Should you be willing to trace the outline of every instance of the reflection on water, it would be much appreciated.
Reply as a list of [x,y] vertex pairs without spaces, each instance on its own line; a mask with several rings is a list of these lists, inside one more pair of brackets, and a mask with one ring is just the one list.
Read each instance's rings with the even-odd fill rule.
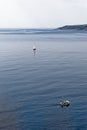
[[[75,129],[83,130],[81,129],[87,130],[87,106],[86,102],[87,96],[87,40],[86,34],[80,34],[62,34],[30,35],[0,35],[0,129],[5,130],[77,130]],[[62,97],[65,99],[69,99],[71,104],[67,107],[61,108],[58,104]],[[32,43],[37,42],[38,49],[38,53],[32,50]]]
[[34,57],[36,54],[36,50],[33,50]]

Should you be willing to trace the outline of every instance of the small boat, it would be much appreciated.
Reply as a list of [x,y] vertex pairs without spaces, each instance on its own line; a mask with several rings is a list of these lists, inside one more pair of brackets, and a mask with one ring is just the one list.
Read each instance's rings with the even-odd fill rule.
[[37,46],[33,45],[33,50],[36,50],[36,47]]
[[66,106],[67,108],[70,104],[70,101],[68,100],[63,100],[61,101],[60,101],[59,105],[62,107]]

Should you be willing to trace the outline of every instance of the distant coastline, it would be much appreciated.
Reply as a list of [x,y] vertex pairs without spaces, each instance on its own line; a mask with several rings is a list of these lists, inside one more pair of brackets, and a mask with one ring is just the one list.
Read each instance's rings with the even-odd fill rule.
[[66,33],[67,31],[67,33],[71,32],[75,33],[73,32],[85,32],[83,33],[87,32],[87,24],[82,24],[84,25],[67,25],[62,27],[51,29],[52,28],[48,29],[44,28],[46,29],[36,28],[36,29],[22,28],[13,28],[11,29],[12,28],[5,29],[7,28],[1,29],[0,27],[0,34],[49,34],[60,33],[64,33],[62,32]]
[[57,30],[74,30],[83,31],[87,31],[87,24],[82,24],[84,25],[68,25],[61,27],[55,29]]

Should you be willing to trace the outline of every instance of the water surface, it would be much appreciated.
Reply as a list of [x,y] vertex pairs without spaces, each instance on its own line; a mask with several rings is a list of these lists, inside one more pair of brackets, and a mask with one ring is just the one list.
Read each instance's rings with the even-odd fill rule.
[[[61,33],[59,34],[37,34],[15,35],[17,34],[12,35],[8,34],[9,35],[0,35],[0,129],[3,130],[87,130],[87,34],[83,33],[73,33],[69,34]],[[65,99],[69,99],[71,103],[69,107],[61,108],[58,104],[62,98]],[[37,49],[35,55],[32,50],[32,47],[35,42]]]

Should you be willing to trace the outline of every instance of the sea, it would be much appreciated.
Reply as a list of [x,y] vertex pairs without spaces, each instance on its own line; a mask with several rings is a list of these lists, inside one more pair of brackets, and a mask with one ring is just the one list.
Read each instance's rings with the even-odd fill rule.
[[[0,130],[87,130],[87,33],[85,32],[74,31],[69,32],[65,31],[58,31],[46,30],[32,29],[28,30],[24,29],[22,30],[5,30],[1,30],[0,35]],[[59,104],[61,100],[70,100],[70,106],[66,107],[67,106],[61,107]],[[36,51],[32,51],[33,43],[36,47]]]

